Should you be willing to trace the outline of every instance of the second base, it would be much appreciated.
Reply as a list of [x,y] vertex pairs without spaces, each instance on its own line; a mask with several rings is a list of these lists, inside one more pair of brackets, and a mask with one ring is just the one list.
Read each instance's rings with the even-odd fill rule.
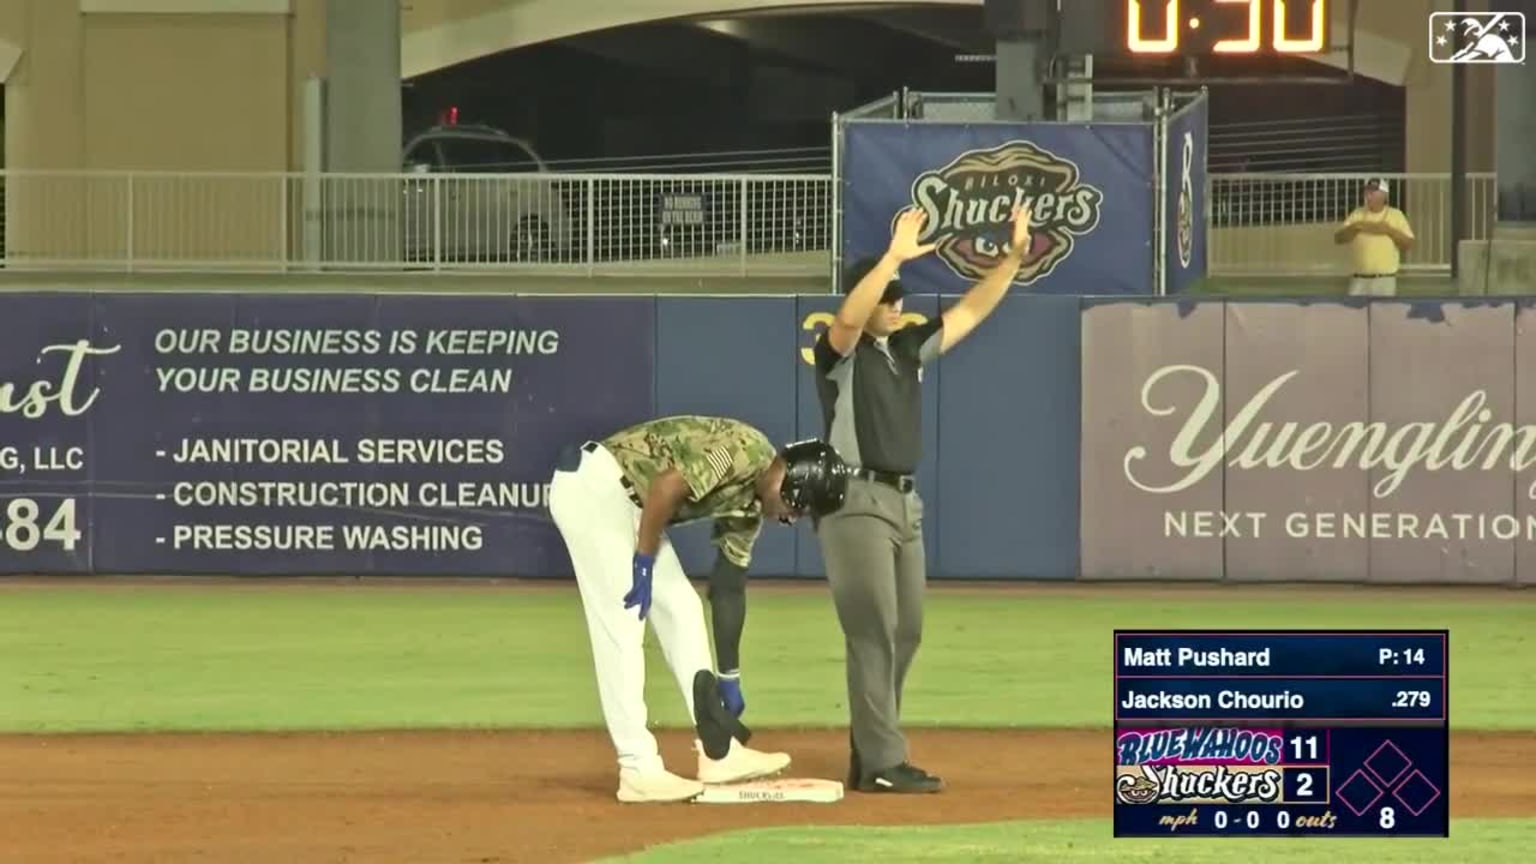
[[820,779],[794,778],[790,779],[770,779],[725,785],[706,785],[704,793],[695,799],[695,803],[716,804],[786,803],[834,803],[845,797],[843,784],[836,781]]

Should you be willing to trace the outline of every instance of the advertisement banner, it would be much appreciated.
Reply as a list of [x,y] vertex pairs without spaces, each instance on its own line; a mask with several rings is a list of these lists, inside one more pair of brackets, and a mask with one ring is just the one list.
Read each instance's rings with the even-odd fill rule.
[[560,575],[570,570],[564,546],[546,512],[546,486],[559,449],[646,418],[653,408],[654,301],[650,299],[300,294],[55,294],[8,296],[0,359],[0,438],[6,504],[0,570],[7,573]]
[[[1204,537],[1225,507],[1221,470],[1191,472],[1184,454],[1195,446],[1180,435],[1190,405],[1211,413],[1220,409],[1219,401],[1212,403],[1210,378],[1221,375],[1225,321],[1220,303],[1124,302],[1087,303],[1081,315],[1082,444],[1080,452],[1081,576],[1086,579],[1212,579],[1222,573],[1222,544],[1215,536]],[[1208,445],[1212,432],[1203,432],[1200,443]]]
[[[1513,421],[1517,430],[1527,431],[1536,441],[1536,375],[1524,374],[1519,370],[1536,369],[1536,300],[1522,298],[1516,301],[1514,336],[1514,395],[1516,411]],[[1522,526],[1536,520],[1536,458],[1516,461],[1515,483],[1516,518]],[[1515,544],[1516,581],[1523,585],[1536,584],[1536,542]]]
[[[1261,410],[1273,416],[1328,423],[1337,428],[1370,415],[1369,311],[1363,303],[1284,304],[1225,303],[1225,357],[1221,379],[1226,394],[1220,418],[1225,428],[1248,428],[1256,424],[1248,394],[1268,393]],[[1308,531],[1305,516],[1289,517],[1289,524],[1277,524],[1272,514],[1369,512],[1371,483],[1364,472],[1314,470],[1225,471],[1224,478],[1226,512],[1263,515],[1245,518],[1225,536],[1225,576],[1242,581],[1357,580],[1369,571],[1369,542],[1362,538],[1330,538],[1328,525]],[[1212,441],[1217,432],[1206,429],[1201,440]]]
[[1167,124],[1167,137],[1164,155],[1166,184],[1164,188],[1166,228],[1163,236],[1167,294],[1184,292],[1206,275],[1207,156],[1209,96],[1202,94],[1171,117]]
[[[6,314],[0,315],[0,573],[86,573],[91,569],[95,501],[91,496],[93,432],[112,432],[93,429],[90,416],[99,413],[104,375],[114,363],[120,368],[121,346],[109,338],[100,338],[102,328],[94,319],[89,295],[59,294],[7,295],[2,300]],[[104,494],[127,494],[129,490],[107,487]]]
[[1088,578],[1175,578],[1250,580],[1337,580],[1403,583],[1511,583],[1536,539],[1536,519],[1529,502],[1536,494],[1536,428],[1522,416],[1515,383],[1520,348],[1514,302],[1417,303],[1344,301],[1328,303],[1107,302],[1088,306],[1083,313],[1083,577]]
[[1386,437],[1375,459],[1367,443],[1352,465],[1370,464],[1370,578],[1406,582],[1499,583],[1513,580],[1515,545],[1536,542],[1536,526],[1518,524],[1514,462],[1532,459],[1531,443],[1523,437],[1536,429],[1515,429],[1514,303],[1417,303],[1377,301],[1370,304],[1370,419]]
[[1153,126],[1141,124],[980,124],[853,121],[845,125],[842,176],[844,266],[885,251],[897,213],[918,206],[929,216],[923,241],[939,244],[934,253],[904,266],[902,275],[913,291],[942,294],[962,293],[994,267],[1008,241],[1010,208],[1031,201],[1035,218],[1032,244],[1016,283],[1029,291],[1052,294],[1145,294],[1153,292]]

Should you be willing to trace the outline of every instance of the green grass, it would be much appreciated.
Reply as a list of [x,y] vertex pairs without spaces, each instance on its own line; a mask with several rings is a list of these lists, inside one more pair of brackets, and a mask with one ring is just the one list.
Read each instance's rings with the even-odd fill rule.
[[[55,587],[0,591],[0,731],[330,729],[433,727],[595,726],[600,721],[581,611],[574,590],[528,591],[448,587],[420,591],[370,586],[272,591],[226,586],[159,586],[139,589],[63,584]],[[1195,593],[1141,588],[1092,594],[1008,590],[949,592],[936,588],[928,606],[925,645],[910,682],[905,714],[912,725],[1103,727],[1109,724],[1111,633],[1115,628],[1450,628],[1452,654],[1451,720],[1457,728],[1528,729],[1536,702],[1536,664],[1530,661],[1536,593],[1515,591],[1384,593],[1329,588]],[[1369,862],[1496,862],[1524,860],[1518,849],[1536,848],[1536,820],[1458,820],[1451,841],[1249,841],[1230,846],[1223,840],[1113,841],[1101,819],[918,828],[789,828],[729,834],[649,850],[624,861],[676,863],[792,859],[798,864],[855,860],[987,862],[1165,861],[1193,864],[1243,859],[1323,864],[1344,855]],[[746,691],[754,726],[829,726],[843,723],[841,638],[825,590],[753,592],[744,654]],[[649,701],[654,719],[671,726],[686,724],[676,687],[653,645],[649,648]]]
[[[445,588],[428,591],[370,587],[269,591],[213,586],[124,589],[73,585],[0,593],[0,731],[590,726],[600,719],[583,621],[575,592]],[[1496,590],[1470,599],[1430,593],[1382,603],[1378,594],[1295,591],[1196,597],[1176,589],[1159,596],[1143,590],[1090,596],[1003,591],[934,594],[929,606],[924,649],[914,670],[906,714],[912,725],[1023,726],[1105,726],[1109,721],[1111,631],[1117,627],[1446,627],[1452,631],[1452,718],[1458,728],[1528,728],[1536,701],[1536,663],[1514,663],[1532,648],[1536,595]],[[756,726],[824,726],[842,723],[842,639],[825,592],[816,590],[759,592],[752,595],[744,654],[746,694]],[[667,725],[687,725],[676,686],[652,644],[647,685],[654,718]]]
[[1373,864],[1442,864],[1512,862],[1524,860],[1536,845],[1536,820],[1457,820],[1450,839],[1383,839],[1293,840],[1281,838],[1176,838],[1152,840],[1113,840],[1106,820],[1019,822],[913,828],[780,828],[739,832],[651,848],[635,855],[609,859],[607,864],[708,864],[718,861],[793,861],[797,864],[840,864],[859,860],[893,864],[913,862],[952,862],[958,864],[1072,864],[1076,862],[1176,862],[1180,864],[1231,864],[1236,861],[1332,864],[1342,859]]

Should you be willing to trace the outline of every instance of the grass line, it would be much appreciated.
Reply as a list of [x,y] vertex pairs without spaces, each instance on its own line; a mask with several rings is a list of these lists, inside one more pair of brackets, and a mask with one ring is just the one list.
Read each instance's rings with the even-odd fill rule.
[[680,843],[657,846],[632,855],[608,859],[602,864],[711,864],[716,861],[793,861],[797,864],[838,864],[860,860],[894,864],[946,862],[957,864],[1042,864],[1164,862],[1183,864],[1230,864],[1234,861],[1298,864],[1331,864],[1344,859],[1381,864],[1502,864],[1528,860],[1529,850],[1536,849],[1536,820],[1454,820],[1450,838],[1350,838],[1331,841],[1327,838],[1204,838],[1114,839],[1108,820],[1033,821],[933,827],[879,828],[794,827],[733,832]]
[[[74,585],[0,591],[0,731],[108,731],[590,727],[601,720],[584,623],[575,591],[307,590],[303,587],[234,590],[198,586],[101,591]],[[1452,723],[1459,729],[1528,729],[1536,694],[1536,664],[1529,663],[1533,598],[1503,592],[1464,601],[1408,594],[1387,604],[1377,595],[1333,594],[1320,603],[1306,592],[1221,596],[1095,595],[935,590],[928,608],[924,644],[910,679],[905,715],[911,725],[1025,728],[1101,728],[1109,723],[1111,640],[1115,628],[1179,627],[1450,628],[1452,636]],[[830,604],[821,591],[761,591],[752,595],[744,653],[744,685],[756,726],[829,727],[844,723],[843,641]],[[688,726],[678,687],[651,641],[647,685],[652,716],[661,726]]]

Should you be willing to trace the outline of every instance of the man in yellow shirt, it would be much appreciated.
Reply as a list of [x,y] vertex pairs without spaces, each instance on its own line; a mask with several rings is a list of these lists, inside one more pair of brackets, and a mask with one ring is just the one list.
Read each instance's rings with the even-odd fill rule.
[[1396,292],[1396,278],[1402,253],[1411,248],[1415,240],[1410,224],[1402,211],[1387,204],[1389,188],[1385,179],[1375,178],[1367,181],[1364,194],[1364,205],[1351,212],[1334,236],[1335,244],[1350,244],[1353,271],[1348,293],[1357,296],[1394,296]]

